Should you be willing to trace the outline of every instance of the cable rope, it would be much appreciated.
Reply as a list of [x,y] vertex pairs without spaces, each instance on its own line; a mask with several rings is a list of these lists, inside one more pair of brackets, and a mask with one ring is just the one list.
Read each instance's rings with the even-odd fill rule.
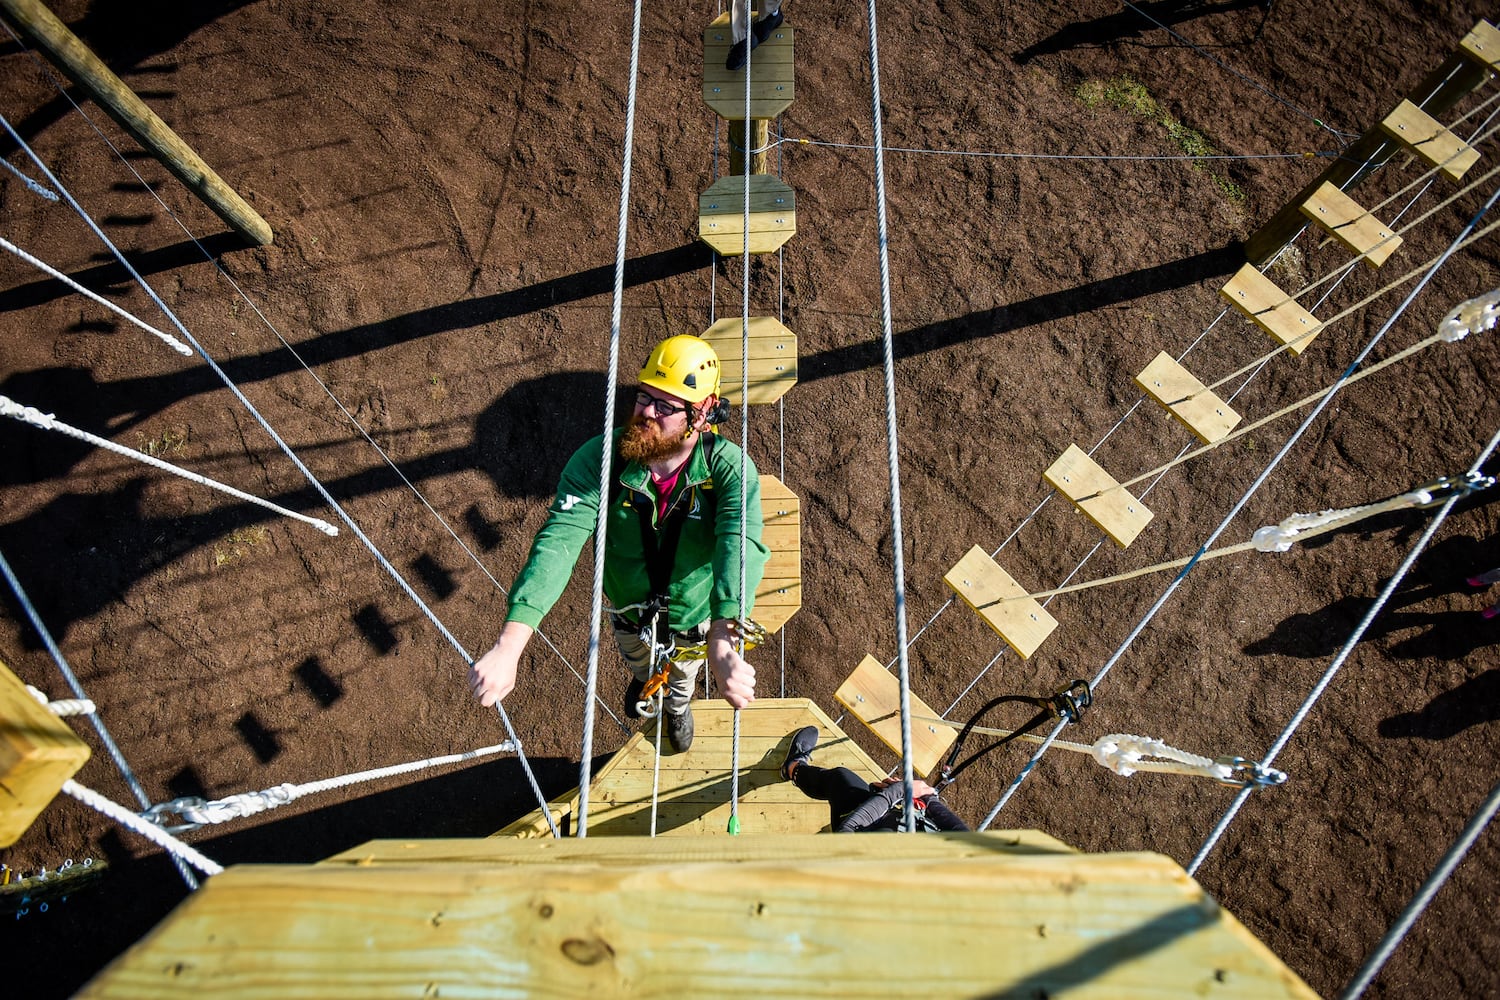
[[[0,570],[26,616],[61,673],[66,684],[76,700],[90,702],[80,681],[4,556],[0,552]],[[105,725],[99,712],[88,713],[89,720],[106,751],[142,809],[150,806],[150,800],[141,783]],[[184,881],[192,891],[198,888],[198,881],[183,863],[174,857],[174,863]]]
[[1340,995],[1341,1000],[1356,1000],[1376,977],[1439,890],[1465,856],[1500,808],[1500,784],[1497,784],[1433,871]]
[[[143,177],[64,87],[55,75],[1,19],[14,42],[30,55],[34,63],[132,175],[145,191],[149,192],[157,204],[199,250],[216,271],[255,314],[260,321],[329,398],[349,422],[429,512],[501,594],[508,597],[510,593],[489,570],[477,555],[348,409],[239,284],[187,226],[178,214]],[[582,685],[585,679],[564,653],[540,628],[534,632],[552,653],[562,662]],[[625,733],[630,731],[608,705],[600,701],[599,706]]]
[[612,297],[600,470],[600,496],[595,533],[594,559],[584,721],[580,759],[577,838],[586,838],[593,749],[593,707],[596,702],[601,628],[603,613],[603,580],[609,504],[603,501],[608,494],[613,447],[614,406],[618,383],[627,229],[633,157],[633,142],[639,66],[642,0],[634,0],[625,127],[621,171],[621,188],[618,206],[615,269]]
[[299,513],[163,460],[74,427],[56,419],[54,415],[20,403],[0,393],[0,416],[10,417],[40,429],[54,431],[104,450],[222,492],[281,515],[309,525],[330,536],[338,535],[338,529],[324,520]]
[[902,829],[908,833],[915,832],[915,816],[912,753],[909,658],[907,648],[906,598],[897,427],[895,397],[894,357],[890,285],[889,238],[884,164],[877,18],[875,0],[868,0],[868,41],[871,74],[870,89],[871,95],[876,196],[884,384],[885,388],[888,473],[890,481],[894,606],[899,669],[899,696],[903,793]]
[[[1431,266],[1427,273],[1362,349],[1345,371],[1341,379],[1331,387],[1220,523],[1200,546],[1199,555],[1207,551],[1269,477],[1335,396],[1342,384],[1350,378],[1443,265],[1463,244],[1482,218],[1500,197],[1498,188],[1454,239],[1448,248]],[[1197,564],[1195,558],[1184,566],[1122,643],[1103,665],[1091,684],[1094,690],[1167,602]],[[1043,757],[1049,744],[1044,742],[1013,780],[978,829],[985,830]],[[1055,726],[1048,738],[1054,740],[1066,723]]]
[[[282,806],[305,796],[454,763],[466,762],[516,749],[511,742],[353,773],[301,784],[285,783],[260,791],[241,793],[210,801],[197,796],[187,796],[151,806],[140,816],[175,835],[202,827],[247,817]],[[174,825],[168,825],[168,814],[177,814],[184,822]]]
[[74,290],[108,309],[146,332],[156,336],[179,354],[192,357],[192,350],[175,337],[148,324],[101,296],[78,283],[71,278],[13,244],[4,238],[0,238],[0,245],[21,259],[31,264],[51,277],[62,282]]
[[[1323,674],[1262,759],[1262,766],[1269,767],[1289,741],[1401,583],[1410,569],[1462,496],[1457,492],[1446,499],[1333,659]],[[1192,877],[1211,852],[1254,789],[1249,786],[1241,790],[1209,835],[1185,871]],[[1468,475],[1474,478],[1500,443],[1500,431],[1496,431],[1470,467]],[[1498,190],[1487,207],[1500,197]]]
[[[916,147],[886,146],[884,152],[906,154],[1037,161],[1153,162],[1246,161],[1297,159],[1336,158],[1340,155],[1337,151],[1313,151],[1255,154],[1073,154],[1003,151],[959,150]],[[755,152],[767,151],[774,146],[797,145],[842,149],[869,151],[873,149],[872,145],[794,137],[779,137]]]
[[51,190],[40,184],[5,159],[0,159],[0,165],[2,165],[23,182],[24,185],[37,195],[45,199],[55,202],[59,201],[59,197],[56,192]]
[[[254,419],[371,553],[382,567],[464,659],[466,665],[472,667],[473,659],[399,571],[388,560],[262,415],[159,296],[13,127],[4,116],[0,114],[0,124],[64,198],[168,319]],[[495,706],[510,739],[517,747],[518,759],[551,825],[552,818],[538,784],[502,705],[497,702]]]
[[[205,875],[212,876],[224,872],[223,867],[207,857],[195,848],[177,839],[164,830],[104,796],[69,778],[63,783],[61,790],[123,826],[165,849],[181,867],[184,862],[191,865]],[[192,887],[197,888],[196,879]]]
[[1309,120],[1316,126],[1339,138],[1348,138],[1354,134],[1333,128],[1318,118],[1298,107],[1248,76],[1229,66],[1215,56],[1148,14],[1129,0],[1124,0],[1125,5],[1203,57],[1208,59],[1221,69],[1269,97],[1295,113]]

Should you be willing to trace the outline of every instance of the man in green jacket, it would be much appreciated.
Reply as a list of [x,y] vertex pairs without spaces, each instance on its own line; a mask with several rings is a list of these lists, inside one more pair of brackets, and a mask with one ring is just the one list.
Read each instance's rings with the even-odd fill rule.
[[[601,491],[602,435],[582,445],[566,465],[548,516],[512,589],[507,619],[494,647],[473,664],[470,685],[482,705],[491,706],[514,690],[519,657],[537,627],[563,591],[584,544],[595,531],[601,494],[608,505],[604,575],[605,602],[621,612],[611,614],[616,640],[634,678],[626,692],[626,715],[637,716],[635,704],[653,671],[651,639],[652,611],[631,606],[665,604],[656,636],[684,645],[707,643],[707,658],[724,699],[739,709],[754,699],[754,669],[737,651],[738,619],[749,616],[769,552],[763,544],[759,476],[747,456],[742,484],[740,447],[711,433],[711,425],[724,419],[718,358],[712,347],[700,338],[686,335],[666,339],[651,352],[639,376],[634,412],[627,426],[613,432],[612,487]],[[693,725],[689,704],[702,659],[673,663],[668,679],[663,723],[670,743],[680,753],[692,743]],[[745,510],[745,594],[740,593],[741,494]]]

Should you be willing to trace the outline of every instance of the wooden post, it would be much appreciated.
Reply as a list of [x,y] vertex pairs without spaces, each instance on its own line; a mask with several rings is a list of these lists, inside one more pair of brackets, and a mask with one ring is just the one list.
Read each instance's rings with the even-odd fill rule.
[[273,239],[271,227],[62,23],[38,0],[0,0],[0,6],[59,66],[72,81],[84,89],[121,126],[215,212],[228,225],[254,245],[269,245]]
[[749,170],[746,169],[746,150],[742,148],[745,138],[743,121],[731,121],[727,123],[730,154],[729,175],[742,175],[746,173],[761,174],[768,173],[766,148],[768,144],[769,124],[768,119],[751,119],[751,148]]
[[[1248,261],[1257,265],[1264,264],[1297,236],[1308,222],[1299,208],[1326,182],[1346,191],[1390,159],[1402,146],[1387,136],[1377,124],[1352,145],[1344,150],[1330,167],[1310,183],[1247,240],[1245,248]],[[1428,75],[1408,98],[1412,103],[1434,117],[1448,111],[1463,97],[1488,78],[1488,72],[1461,49],[1448,56],[1442,65]]]

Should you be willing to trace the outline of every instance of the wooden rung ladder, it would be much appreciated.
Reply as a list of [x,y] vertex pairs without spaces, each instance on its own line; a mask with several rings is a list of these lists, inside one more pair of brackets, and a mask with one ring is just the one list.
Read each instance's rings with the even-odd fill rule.
[[1164,352],[1159,352],[1155,359],[1135,377],[1135,381],[1153,399],[1193,433],[1203,444],[1211,444],[1224,438],[1241,420],[1240,415],[1176,361]]
[[1122,548],[1128,547],[1154,515],[1142,502],[1126,490],[1076,444],[1071,445],[1044,473],[1044,479],[1067,498]]
[[1316,318],[1259,271],[1254,265],[1246,263],[1220,291],[1222,297],[1294,355],[1300,355],[1320,330],[1322,325]]
[[[796,234],[795,196],[792,188],[773,175],[755,174],[749,177],[749,253],[754,254],[774,253]],[[730,175],[718,179],[699,197],[699,237],[724,256],[737,256],[744,252],[746,176]]]
[[1369,268],[1378,268],[1402,242],[1402,238],[1336,186],[1325,182],[1299,207],[1302,213],[1350,251],[1360,256]]
[[[884,744],[898,755],[902,753],[900,714],[900,686],[897,677],[872,656],[867,655],[835,693],[835,699],[870,729]],[[945,723],[928,721],[942,717],[912,691],[909,695],[909,710],[913,718],[911,725],[911,748],[913,773],[925,776],[934,771],[957,738],[957,730]]]
[[757,591],[752,618],[769,633],[777,632],[801,607],[800,544],[800,499],[773,475],[760,475],[761,505],[763,520],[762,542],[771,552]]
[[1382,131],[1392,139],[1402,144],[1431,167],[1435,168],[1451,181],[1457,181],[1479,160],[1479,153],[1455,135],[1434,118],[1408,100],[1403,100],[1380,124]]
[[[749,403],[754,404],[774,403],[796,384],[798,375],[797,339],[794,333],[773,317],[749,317]],[[713,346],[719,358],[721,374],[721,396],[734,406],[739,406],[745,377],[745,366],[742,359],[745,338],[741,318],[735,317],[717,321],[703,333],[702,338]]]
[[1029,658],[1059,624],[1035,599],[977,544],[944,576],[944,582],[963,600],[1023,659]]

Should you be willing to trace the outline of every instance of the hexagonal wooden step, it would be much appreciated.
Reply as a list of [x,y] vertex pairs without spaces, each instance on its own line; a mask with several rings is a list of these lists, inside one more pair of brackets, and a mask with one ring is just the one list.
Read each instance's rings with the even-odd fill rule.
[[[749,203],[749,252],[753,254],[773,253],[796,233],[795,198],[793,189],[772,175],[756,174],[748,177]],[[716,180],[699,198],[699,237],[721,255],[736,256],[744,252],[746,189],[747,183],[745,175],[729,175]]]
[[[749,317],[749,403],[754,404],[775,403],[797,382],[797,337],[774,317]],[[744,331],[740,317],[718,320],[702,334],[702,338],[713,346],[719,357],[721,373],[721,396],[737,407],[744,387],[745,369],[741,356],[744,350]]]
[[752,618],[770,633],[777,631],[801,608],[800,546],[800,499],[774,476],[762,474],[760,478],[763,525],[762,542],[771,552],[756,596]]
[[[750,55],[751,100],[749,117],[753,119],[772,119],[783,113],[794,101],[794,32],[790,25],[783,23],[762,43],[754,48]],[[703,100],[718,116],[731,121],[745,121],[745,69],[730,71],[725,68],[730,45],[730,15],[726,12],[717,17],[704,32]]]

